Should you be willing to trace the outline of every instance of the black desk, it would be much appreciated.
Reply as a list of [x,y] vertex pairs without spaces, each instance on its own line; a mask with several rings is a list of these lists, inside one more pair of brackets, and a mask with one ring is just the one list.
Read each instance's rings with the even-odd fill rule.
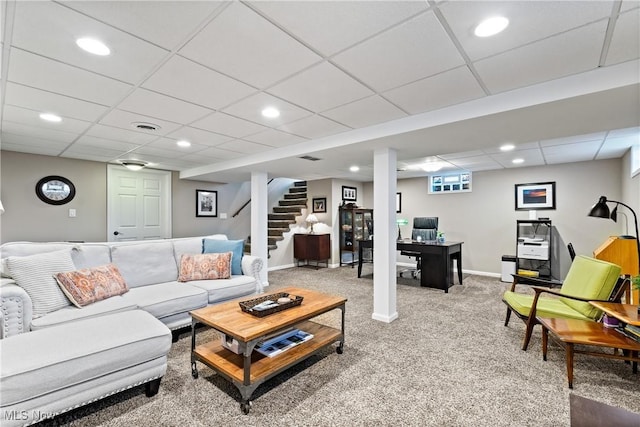
[[[430,287],[444,290],[447,294],[449,286],[453,285],[453,260],[457,260],[457,266],[459,283],[462,284],[462,246],[463,242],[450,242],[438,243],[434,241],[421,242],[401,240],[397,242],[397,251],[404,250],[417,252],[421,252],[421,260],[420,283],[422,287]],[[358,240],[359,249],[358,272],[358,277],[360,277],[362,268],[363,258],[363,250],[367,248],[373,249],[373,240]]]

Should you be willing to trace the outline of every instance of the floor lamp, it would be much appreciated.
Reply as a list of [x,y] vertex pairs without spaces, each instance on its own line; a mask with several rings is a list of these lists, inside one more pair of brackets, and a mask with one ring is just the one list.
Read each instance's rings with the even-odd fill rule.
[[[604,196],[600,196],[598,201],[591,209],[588,215],[594,217],[611,219],[616,221],[617,217],[617,208],[619,204],[630,210],[634,218],[636,244],[639,263],[638,273],[640,274],[640,236],[638,232],[638,222],[636,213],[631,207],[619,201],[609,200]],[[617,204],[611,213],[607,205],[608,202]],[[640,305],[638,309],[640,313]]]

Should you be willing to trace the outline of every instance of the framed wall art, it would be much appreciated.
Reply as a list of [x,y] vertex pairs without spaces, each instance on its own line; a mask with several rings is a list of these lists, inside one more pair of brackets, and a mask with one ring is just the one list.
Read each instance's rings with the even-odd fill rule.
[[355,187],[346,186],[342,186],[342,200],[349,201],[356,201],[357,199],[357,188]]
[[217,191],[201,190],[196,190],[196,217],[218,217],[217,210]]
[[312,212],[315,213],[326,213],[327,211],[326,202],[327,198],[313,198],[312,201]]
[[402,199],[401,192],[397,192],[396,195],[396,213],[401,213],[401,201]]
[[555,188],[555,182],[545,182],[541,183],[515,184],[515,210],[535,210],[556,209]]

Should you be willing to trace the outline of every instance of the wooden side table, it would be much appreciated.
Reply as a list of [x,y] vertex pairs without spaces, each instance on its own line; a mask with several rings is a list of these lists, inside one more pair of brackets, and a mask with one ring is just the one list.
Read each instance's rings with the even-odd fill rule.
[[[310,265],[319,268],[319,263],[324,262],[328,268],[328,261],[330,257],[330,234],[303,234],[294,234],[294,257],[297,261],[297,266],[301,266],[299,261],[303,261],[307,262],[302,266],[308,266]],[[315,265],[308,264],[311,261],[315,261]]]
[[[613,328],[607,328],[601,323],[583,320],[573,319],[547,318],[537,317],[538,322],[542,325],[542,342],[543,360],[547,361],[548,332],[565,348],[568,384],[569,388],[573,389],[573,362],[574,354],[581,354],[614,359],[633,361],[633,372],[637,374],[637,364],[640,360],[638,356],[640,349],[640,342],[627,337]],[[574,349],[575,344],[615,349],[612,354],[601,351],[578,350]],[[618,354],[616,349],[628,350],[627,354]]]
[[608,315],[614,317],[623,322],[631,325],[640,326],[640,314],[638,313],[638,309],[636,305],[607,302],[590,301],[590,304],[603,311]]

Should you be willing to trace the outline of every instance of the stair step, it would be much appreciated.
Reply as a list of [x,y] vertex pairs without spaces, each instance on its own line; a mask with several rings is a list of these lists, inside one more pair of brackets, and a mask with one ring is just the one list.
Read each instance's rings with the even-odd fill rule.
[[286,230],[285,232],[291,231],[289,226],[296,223],[296,221],[294,220],[288,220],[286,221],[268,221],[268,228],[271,229],[277,229]]
[[307,198],[306,192],[296,192],[294,193],[288,194],[284,194],[284,199],[287,200],[291,200],[296,199],[305,200],[305,203]]
[[277,207],[273,207],[273,211],[276,213],[295,213],[296,215],[300,215],[301,213],[301,209],[306,208],[306,206],[279,206]]
[[284,240],[284,237],[282,236],[268,236],[268,244],[271,245],[276,245],[276,242]]
[[285,233],[289,232],[290,228],[288,227],[284,228],[280,228],[272,227],[269,224],[268,232],[268,236],[281,236]]
[[279,200],[279,206],[298,206],[306,208],[307,204],[307,200],[306,198],[304,199],[284,200]]
[[268,220],[271,221],[273,220],[278,221],[291,221],[295,222],[295,215],[290,213],[271,213],[273,214],[268,214]]
[[307,182],[305,181],[296,181],[294,184],[295,187],[305,187],[307,186]]
[[293,187],[289,189],[289,193],[292,194],[302,193],[306,193],[307,189],[306,187]]

